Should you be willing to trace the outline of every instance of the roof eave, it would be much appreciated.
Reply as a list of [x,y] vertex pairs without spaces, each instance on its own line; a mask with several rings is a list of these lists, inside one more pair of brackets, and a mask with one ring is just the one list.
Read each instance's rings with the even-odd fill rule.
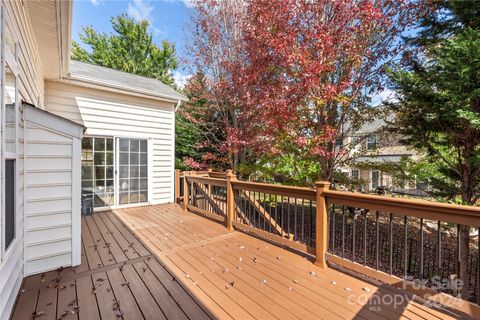
[[178,101],[189,101],[186,97],[182,95],[177,96],[163,95],[152,94],[151,92],[145,90],[141,90],[125,86],[111,85],[113,84],[106,83],[98,79],[69,74],[69,75],[63,78],[61,82],[69,83],[74,82],[73,84],[80,85],[87,87],[94,85],[110,91],[151,99],[174,103],[178,103]]

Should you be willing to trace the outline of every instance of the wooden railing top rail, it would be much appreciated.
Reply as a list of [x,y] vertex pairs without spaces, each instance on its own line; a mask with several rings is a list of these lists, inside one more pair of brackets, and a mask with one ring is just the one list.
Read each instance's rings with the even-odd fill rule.
[[251,182],[247,181],[233,180],[232,183],[234,189],[240,189],[257,192],[280,195],[288,197],[310,200],[315,201],[316,193],[315,189],[300,187],[290,186],[271,184]]
[[[424,200],[415,199],[397,198],[383,196],[325,189],[324,194],[329,204],[345,205],[346,206],[390,213],[403,216],[404,215],[431,220],[440,220],[449,223],[460,224],[480,227],[480,207],[468,206],[435,202]],[[261,183],[232,179],[231,183],[234,189],[239,189],[268,194],[274,194],[282,196],[315,201],[316,197],[316,190],[310,188],[280,185],[276,184]],[[191,175],[187,172],[184,173],[186,178],[191,181],[225,187],[227,183],[226,179],[216,177],[227,174],[220,172],[213,172],[202,172]],[[208,175],[216,176],[210,178]]]
[[209,184],[215,186],[226,187],[227,183],[226,179],[216,178],[212,178],[204,176],[188,175],[184,175],[188,182],[189,181],[200,183]]
[[439,220],[450,223],[461,224],[473,226],[480,226],[480,207],[467,206],[443,203],[434,202],[423,200],[413,199],[397,198],[375,195],[370,195],[351,192],[327,190],[323,193],[329,203],[373,210],[381,211],[398,215],[404,215],[433,220]]

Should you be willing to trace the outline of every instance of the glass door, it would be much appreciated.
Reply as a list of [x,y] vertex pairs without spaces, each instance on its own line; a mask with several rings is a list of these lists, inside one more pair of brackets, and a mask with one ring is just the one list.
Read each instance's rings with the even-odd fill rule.
[[148,202],[148,141],[144,139],[117,138],[118,156],[117,167],[118,205],[124,205]]
[[113,138],[103,137],[84,137],[82,141],[82,201],[83,207],[106,207],[114,205],[114,151]]

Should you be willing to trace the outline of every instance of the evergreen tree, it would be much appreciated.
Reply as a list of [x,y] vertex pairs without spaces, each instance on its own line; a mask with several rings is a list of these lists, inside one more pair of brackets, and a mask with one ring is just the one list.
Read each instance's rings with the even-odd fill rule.
[[[397,116],[390,126],[390,130],[405,137],[402,142],[419,150],[424,153],[426,161],[434,166],[437,171],[430,180],[435,193],[453,200],[459,197],[463,204],[474,205],[480,197],[480,24],[480,2],[472,1],[436,1],[427,16],[421,20],[421,28],[417,36],[408,40],[416,49],[406,55],[406,66],[389,72],[393,88],[398,94],[398,103],[386,103]],[[460,278],[465,280],[462,292],[463,298],[469,299],[469,282],[467,278],[467,264],[470,247],[470,227],[463,225],[460,229],[461,248]]]

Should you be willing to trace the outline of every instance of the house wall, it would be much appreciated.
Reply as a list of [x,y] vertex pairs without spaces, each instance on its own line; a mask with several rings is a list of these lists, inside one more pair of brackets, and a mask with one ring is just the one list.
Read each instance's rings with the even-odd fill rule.
[[[38,106],[43,106],[44,98],[44,90],[43,73],[37,48],[36,43],[26,9],[21,1],[3,1],[5,17],[5,22],[13,31],[16,35],[18,43],[19,69],[19,101],[23,100]],[[17,187],[17,208],[16,213],[17,223],[16,238],[0,262],[0,319],[7,319],[13,306],[17,294],[19,290],[24,273],[24,226],[23,222],[24,216],[24,206],[23,202],[24,196],[24,127],[22,114],[20,114],[20,122],[18,130]],[[0,241],[3,241],[3,236],[0,229]],[[2,188],[0,183],[0,193],[3,193]]]
[[[71,266],[80,264],[80,170],[80,163],[81,141],[79,137],[74,137],[56,130],[39,125],[26,120],[26,159],[25,164],[27,172],[25,182],[26,186],[25,201],[25,276],[54,269],[62,266]],[[41,115],[45,118],[44,123],[50,122],[52,128],[59,128],[66,125],[52,116]]]
[[165,203],[173,201],[174,165],[174,103],[165,102],[109,92],[94,88],[87,88],[59,82],[47,81],[46,86],[46,104],[47,110],[83,125],[87,128],[85,135],[100,136],[114,136],[151,139],[150,160],[150,189],[149,198],[150,203]]

